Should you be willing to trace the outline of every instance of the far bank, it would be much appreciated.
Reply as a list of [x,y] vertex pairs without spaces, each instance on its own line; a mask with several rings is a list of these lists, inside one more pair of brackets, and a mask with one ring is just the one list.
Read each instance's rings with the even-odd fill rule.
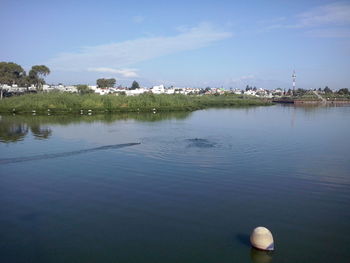
[[88,94],[83,95],[57,92],[49,93],[27,94],[24,95],[7,98],[0,101],[0,112],[7,113],[39,113],[37,114],[55,113],[66,114],[64,113],[105,112],[140,112],[163,111],[190,111],[213,107],[233,107],[256,106],[265,106],[272,105],[271,100],[242,95],[229,94],[219,95],[189,95],[175,94],[171,95],[161,94],[157,95],[153,94],[142,94],[138,96],[124,96]]

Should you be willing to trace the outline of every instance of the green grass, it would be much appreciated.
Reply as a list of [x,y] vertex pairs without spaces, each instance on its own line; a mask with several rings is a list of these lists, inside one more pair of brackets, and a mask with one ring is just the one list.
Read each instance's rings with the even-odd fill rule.
[[[346,94],[330,93],[325,94],[325,93],[318,92],[319,95],[324,98],[330,100],[349,100],[350,98],[350,94]],[[313,91],[307,90],[304,94],[295,96],[293,97],[294,99],[303,100],[319,100],[321,99],[316,96]]]
[[217,96],[213,95],[193,96],[177,94],[171,95],[165,95],[144,94],[137,96],[125,96],[88,94],[84,95],[65,93],[40,93],[36,94],[29,94],[7,98],[0,101],[0,112],[7,112],[26,113],[34,111],[38,113],[47,113],[49,111],[53,113],[79,113],[81,109],[85,111],[90,110],[94,112],[148,112],[154,109],[158,111],[188,111],[211,107],[224,107],[249,106],[272,105],[269,101],[253,97],[245,97],[238,95],[223,95]]
[[350,94],[341,94],[333,93],[330,93],[326,94],[320,94],[323,98],[331,100],[350,100]]

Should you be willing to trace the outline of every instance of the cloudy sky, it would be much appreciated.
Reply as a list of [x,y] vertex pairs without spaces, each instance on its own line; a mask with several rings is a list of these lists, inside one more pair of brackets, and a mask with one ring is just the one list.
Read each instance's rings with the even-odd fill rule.
[[0,29],[1,33],[0,50],[0,61],[13,61],[28,69],[31,65],[42,64],[48,65],[52,72],[47,78],[48,83],[79,84],[94,84],[98,77],[116,78],[118,84],[129,85],[134,80],[145,86],[160,84],[181,86],[243,88],[246,84],[264,88],[291,88],[291,73],[295,69],[297,76],[297,86],[303,88],[316,88],[328,86],[334,89],[349,87],[350,79],[350,1],[328,1],[324,0],[292,1],[288,0],[254,1],[132,1],[62,1],[20,1],[0,0]]

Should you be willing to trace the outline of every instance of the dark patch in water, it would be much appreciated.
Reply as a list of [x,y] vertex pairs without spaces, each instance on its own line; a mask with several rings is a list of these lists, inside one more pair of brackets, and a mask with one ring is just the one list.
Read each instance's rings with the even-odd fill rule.
[[185,141],[189,142],[189,143],[187,147],[193,148],[191,147],[200,148],[211,148],[216,146],[216,143],[212,142],[209,140],[207,139],[195,138],[193,139],[188,139]]
[[250,240],[250,236],[247,234],[240,233],[236,234],[236,240],[240,242],[242,244],[246,246],[250,246],[249,247],[251,246]]
[[32,213],[28,213],[21,216],[19,218],[24,221],[33,221],[37,220],[40,215],[39,213],[34,212]]
[[71,156],[96,151],[102,150],[117,149],[132,146],[142,144],[140,143],[124,143],[126,144],[107,145],[94,148],[80,150],[68,152],[50,154],[34,155],[36,156],[20,157],[14,158],[0,159],[0,164],[4,164],[21,162],[48,159]]

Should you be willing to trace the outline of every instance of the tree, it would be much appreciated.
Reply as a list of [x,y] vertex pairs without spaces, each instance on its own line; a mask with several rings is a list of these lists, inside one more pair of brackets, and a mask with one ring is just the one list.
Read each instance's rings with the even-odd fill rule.
[[45,83],[44,77],[50,74],[50,70],[47,66],[43,65],[34,65],[36,66],[32,66],[31,70],[29,72],[27,79],[27,84],[31,85],[32,84],[36,86],[39,91]]
[[338,93],[339,94],[346,95],[344,94],[349,94],[349,90],[347,88],[343,88],[339,90]]
[[298,89],[293,91],[293,95],[296,96],[302,96],[306,94],[307,92],[307,90],[299,88]]
[[331,89],[327,86],[324,88],[324,92],[327,94],[333,93]]
[[130,89],[131,90],[139,89],[140,87],[138,82],[135,81],[134,80]]
[[101,78],[102,79],[97,79],[96,83],[99,88],[105,88],[114,87],[116,83],[116,80],[113,78],[109,79]]
[[79,84],[81,85],[76,85],[76,87],[78,91],[78,93],[83,94],[93,93],[93,90],[88,87],[89,86],[85,85]]
[[9,85],[16,84],[21,85],[26,75],[25,71],[23,69],[21,66],[15,63],[11,62],[0,62],[0,84],[5,84]]

